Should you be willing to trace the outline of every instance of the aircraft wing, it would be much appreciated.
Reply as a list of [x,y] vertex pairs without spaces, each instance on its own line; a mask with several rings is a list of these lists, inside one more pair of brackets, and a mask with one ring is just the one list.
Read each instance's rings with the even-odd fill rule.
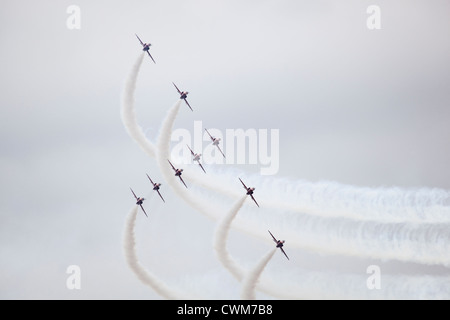
[[205,174],[206,172],[204,168],[200,162],[198,161],[199,166],[201,167],[204,172]]
[[195,154],[189,146],[188,144],[187,146],[190,151],[193,157],[194,155],[195,157]]
[[191,107],[186,98],[184,100],[188,106],[191,110],[192,111],[193,111],[192,107]]
[[272,237],[274,242],[278,244],[278,241],[277,240],[269,230],[268,231]]
[[138,199],[133,190],[130,188],[131,191],[136,199],[137,200]]
[[179,177],[181,181],[184,185],[187,189],[187,186],[181,176],[180,174]]
[[146,216],[148,217],[148,216],[145,210],[142,205],[142,203],[140,206]]
[[164,202],[165,202],[164,198],[162,196],[159,191],[160,190],[156,190],[158,194],[163,201]]
[[141,39],[136,35],[138,34],[135,34],[137,38],[140,42],[143,47],[144,45],[144,44]]
[[280,247],[281,250],[288,260],[289,260],[289,258],[282,247]]
[[156,64],[155,60],[154,60],[149,51],[147,51],[147,52],[149,56],[155,64]]
[[259,205],[253,196],[254,195],[250,195],[250,196],[254,202],[255,202],[258,207],[259,207]]
[[217,147],[222,155],[223,155],[224,158],[226,158],[224,154],[218,145],[217,146]]
[[247,188],[243,181],[239,178],[239,179],[246,190],[247,190]]
[[205,127],[205,130],[208,134],[210,136],[211,140],[215,140],[213,138],[207,129]]
[[172,82],[175,87],[180,95],[181,95],[181,92],[176,85]]
[[168,161],[174,171],[176,171],[175,167],[173,165],[170,161],[169,159]]
[[148,178],[153,185],[154,187],[155,184],[149,176],[150,175],[146,174]]

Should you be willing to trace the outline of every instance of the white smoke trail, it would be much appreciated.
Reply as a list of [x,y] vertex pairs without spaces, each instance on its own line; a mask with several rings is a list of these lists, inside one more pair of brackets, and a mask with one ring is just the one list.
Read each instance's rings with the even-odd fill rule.
[[[286,192],[304,206],[304,212],[313,213],[315,209],[321,216],[342,217],[367,221],[391,222],[436,223],[450,222],[450,191],[436,188],[414,188],[406,189],[397,187],[381,188],[356,187],[328,181],[313,183],[302,181],[286,186]],[[297,205],[299,211],[303,209]]]
[[273,221],[275,225],[283,226],[283,236],[289,240],[289,244],[300,245],[304,248],[308,248],[325,253],[334,253],[353,256],[421,263],[421,264],[450,266],[450,241],[449,224],[424,224],[386,223],[353,221],[348,219],[315,217],[304,215],[288,215],[277,218],[282,220]]
[[134,230],[136,217],[139,207],[134,206],[128,215],[126,219],[124,234],[124,254],[128,265],[142,283],[152,288],[159,295],[167,299],[187,299],[188,297],[180,293],[169,287],[161,280],[154,275],[148,272],[139,262],[137,256],[135,245],[135,239]]
[[208,175],[195,175],[188,177],[199,185],[218,193],[233,197],[239,196],[239,190],[233,187],[235,183],[234,178],[238,176],[246,176],[247,180],[257,187],[257,195],[263,199],[260,204],[265,207],[292,211],[326,217],[341,217],[366,221],[393,222],[409,222],[446,223],[450,222],[450,191],[437,188],[424,188],[408,189],[396,187],[386,188],[372,188],[351,186],[329,181],[325,181],[314,183],[301,180],[295,180],[284,178],[244,174],[236,170],[232,173],[230,167],[225,171],[217,171],[214,167],[210,167]]
[[[238,200],[237,200],[226,215],[221,218],[217,225],[213,240],[213,246],[219,261],[232,275],[236,279],[240,282],[244,280],[247,270],[238,264],[229,253],[227,249],[227,245],[228,235],[233,221],[242,207],[248,195],[245,195]],[[297,299],[298,295],[296,296],[297,291],[289,291],[287,292],[277,284],[268,284],[264,281],[257,287],[262,291],[273,296],[276,296],[283,299]],[[245,293],[250,294],[250,290],[253,291],[259,276],[255,279],[254,277],[246,280],[250,282],[245,284]],[[254,269],[254,273],[258,271]]]
[[266,266],[274,254],[277,248],[275,247],[266,254],[263,257],[257,264],[254,268],[250,270],[242,282],[241,299],[246,300],[255,300],[255,288],[260,277]]
[[121,115],[122,121],[128,133],[132,139],[136,141],[143,151],[147,153],[151,157],[155,157],[155,147],[152,143],[148,141],[142,129],[137,123],[137,121],[134,106],[134,94],[136,87],[136,83],[139,72],[145,53],[146,52],[142,52],[139,56],[133,66],[126,80],[124,90],[122,94]]
[[180,107],[181,103],[181,99],[180,98],[168,112],[166,117],[162,123],[157,141],[157,162],[162,174],[165,179],[171,186],[177,194],[186,192],[186,190],[183,190],[184,186],[181,185],[181,181],[175,181],[180,179],[175,176],[173,171],[168,161],[169,159],[173,163],[170,156],[170,141],[173,124]]
[[226,245],[231,224],[237,214],[242,207],[248,195],[244,195],[233,205],[228,214],[225,215],[219,222],[214,233],[213,246],[215,250],[217,258],[226,269],[240,282],[242,281],[243,275],[246,271],[240,266],[239,266],[229,254],[226,248]]

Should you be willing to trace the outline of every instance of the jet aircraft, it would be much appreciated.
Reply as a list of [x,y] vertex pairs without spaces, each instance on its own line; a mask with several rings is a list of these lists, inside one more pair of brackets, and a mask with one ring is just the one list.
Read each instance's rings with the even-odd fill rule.
[[182,174],[183,169],[178,169],[174,167],[172,163],[171,163],[169,159],[168,161],[172,168],[175,172],[175,176],[178,176],[183,184],[187,189],[187,186],[181,176]]
[[148,178],[152,184],[153,186],[153,190],[155,190],[163,201],[164,203],[165,201],[161,194],[160,193],[159,188],[160,190],[161,183],[157,183],[153,182],[151,178],[150,178],[148,174],[146,174]]
[[143,47],[143,51],[146,51],[149,56],[155,64],[156,64],[155,60],[154,60],[149,51],[149,49],[151,45],[150,43],[145,43],[136,35],[138,34],[135,34],[137,38]]
[[205,129],[205,130],[208,134],[210,137],[212,141],[213,145],[217,146],[217,147],[225,159],[225,156],[221,149],[220,150],[219,143],[221,139],[220,138],[216,138],[212,136],[206,128]]
[[247,187],[241,179],[239,177],[239,179],[244,187],[245,190],[246,188],[247,194],[247,195],[251,195],[250,196],[257,206],[259,207],[259,205],[255,199],[253,195],[255,188],[253,187]]
[[186,91],[180,91],[178,87],[172,82],[175,87],[180,95],[180,99],[183,99],[191,110],[192,111],[193,111],[192,107],[190,105],[187,100],[187,95],[190,93]]
[[269,230],[268,231],[272,237],[274,242],[276,243],[276,247],[280,249],[289,261],[289,258],[285,252],[283,248],[283,246],[285,242],[285,240],[277,240]]
[[136,199],[136,205],[139,205],[146,216],[148,217],[148,216],[145,210],[142,205],[142,204],[145,199],[141,197],[137,197],[133,190],[130,188],[131,191]]
[[202,170],[206,173],[205,169],[204,168],[200,162],[200,158],[201,154],[197,154],[193,152],[193,151],[189,146],[188,144],[187,146],[191,153],[193,157],[193,161],[197,161]]

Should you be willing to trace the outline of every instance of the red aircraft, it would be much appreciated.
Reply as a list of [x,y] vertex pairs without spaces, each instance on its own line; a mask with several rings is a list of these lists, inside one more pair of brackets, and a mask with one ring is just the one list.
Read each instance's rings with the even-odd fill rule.
[[142,204],[145,199],[140,197],[137,197],[133,190],[130,188],[131,191],[136,199],[137,200],[136,205],[139,205],[146,216],[148,217],[148,216],[145,210],[142,205]]
[[175,172],[175,176],[178,176],[183,184],[187,189],[187,186],[181,176],[183,169],[178,169],[174,167],[172,163],[171,163],[169,159],[168,161],[170,164],[172,168]]
[[285,240],[277,240],[269,230],[268,231],[272,237],[274,242],[276,243],[276,247],[280,249],[286,257],[289,261],[289,259],[283,248],[282,248],[285,242]]
[[148,174],[146,174],[148,178],[153,185],[153,190],[157,191],[158,194],[163,201],[164,203],[165,201],[159,191],[161,184],[162,183],[157,183],[153,182],[151,178],[150,178]]
[[247,195],[251,195],[250,196],[254,202],[255,202],[258,207],[259,207],[259,205],[253,196],[253,195],[255,188],[253,187],[247,187],[241,179],[239,177],[239,179],[243,185],[247,192]]
[[156,64],[155,60],[153,58],[149,52],[149,48],[151,45],[150,43],[146,43],[142,42],[142,40],[136,35],[138,34],[135,34],[137,38],[140,42],[143,47],[143,51],[146,51],[154,63]]
[[221,139],[220,138],[216,138],[211,135],[205,127],[205,131],[207,132],[210,137],[212,141],[213,145],[217,146],[217,147],[225,159],[225,156],[221,149],[220,150],[219,143]]
[[193,152],[191,148],[190,148],[188,144],[187,146],[191,153],[193,157],[193,161],[197,161],[202,170],[206,173],[205,169],[204,168],[200,162],[200,158],[201,154],[197,154]]
[[175,87],[180,95],[180,99],[183,99],[191,110],[192,111],[193,111],[192,107],[190,105],[187,100],[187,95],[190,93],[186,91],[180,91],[176,85],[172,82]]

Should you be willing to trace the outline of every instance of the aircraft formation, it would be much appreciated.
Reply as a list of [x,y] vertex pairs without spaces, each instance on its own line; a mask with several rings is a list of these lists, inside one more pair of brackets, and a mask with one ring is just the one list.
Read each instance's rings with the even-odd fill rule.
[[[167,159],[169,164],[174,171],[174,175],[178,177],[183,185],[188,188],[185,182],[181,176],[182,176],[183,169],[177,168],[173,165],[169,159]],[[283,248],[285,240],[277,240],[272,233],[268,229],[268,231],[276,245],[277,248],[279,248],[289,261],[289,258]],[[253,196],[255,189],[254,187],[247,187],[240,177],[239,179],[243,186],[246,191],[246,195],[249,195],[258,207],[260,207],[254,196]],[[193,158],[193,161],[197,162],[205,174],[207,173],[200,161],[201,154],[195,152],[187,145],[188,148]],[[225,159],[225,155],[221,149],[219,145],[221,139],[216,137],[212,136],[206,128],[205,129],[211,140],[213,145],[217,147],[219,151]],[[151,44],[149,43],[145,43],[141,40],[137,34],[135,34],[137,38],[142,46],[142,50],[146,52],[153,62],[156,63],[149,51]],[[180,99],[183,99],[192,112],[193,109],[187,100],[188,91],[182,91],[172,82],[180,96]],[[130,189],[136,201],[136,205],[140,206],[144,214],[148,217],[143,205],[145,198],[136,196],[136,195],[130,186]],[[152,185],[152,189],[157,192],[164,203],[165,201],[160,192],[161,183],[157,183],[153,182],[149,175],[146,174]]]

